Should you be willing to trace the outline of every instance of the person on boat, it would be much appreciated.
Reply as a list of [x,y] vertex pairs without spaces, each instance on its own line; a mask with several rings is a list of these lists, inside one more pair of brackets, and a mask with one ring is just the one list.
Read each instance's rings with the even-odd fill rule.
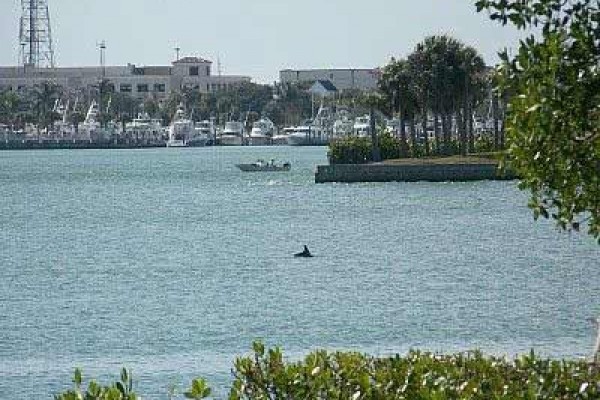
[[304,250],[301,252],[294,255],[296,257],[312,257],[312,255],[309,250],[307,246],[305,244],[304,246]]

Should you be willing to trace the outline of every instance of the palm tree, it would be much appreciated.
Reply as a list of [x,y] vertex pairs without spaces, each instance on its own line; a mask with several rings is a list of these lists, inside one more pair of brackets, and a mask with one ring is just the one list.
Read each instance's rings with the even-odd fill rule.
[[400,121],[401,139],[403,144],[407,145],[406,128],[406,123],[410,120],[411,128],[411,149],[416,150],[416,133],[414,129],[414,116],[418,108],[414,86],[409,62],[405,59],[395,60],[393,57],[389,64],[384,67],[379,83],[379,87],[384,96],[384,100],[387,101],[391,114],[399,116]]
[[18,94],[13,92],[7,91],[0,94],[0,121],[9,125],[13,125],[16,121],[19,110],[21,99]]
[[465,47],[461,53],[461,65],[463,92],[462,91],[463,103],[464,129],[461,138],[461,153],[474,152],[473,114],[474,110],[477,105],[485,96],[485,82],[486,78],[484,62],[482,58],[473,47]]
[[431,105],[431,97],[433,82],[433,73],[431,66],[430,54],[425,51],[425,44],[419,43],[416,49],[408,57],[409,73],[413,80],[415,87],[415,96],[419,105],[422,131],[424,138],[425,155],[430,155],[430,147],[427,128],[428,117]]
[[47,130],[48,128],[58,117],[53,111],[56,100],[60,97],[60,88],[58,85],[48,82],[44,82],[35,86],[33,92],[33,110],[37,121],[38,127],[41,126]]

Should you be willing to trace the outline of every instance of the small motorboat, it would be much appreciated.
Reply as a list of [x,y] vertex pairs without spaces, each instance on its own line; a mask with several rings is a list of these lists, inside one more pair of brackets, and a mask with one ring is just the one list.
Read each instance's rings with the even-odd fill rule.
[[291,169],[291,165],[289,162],[281,163],[276,163],[274,159],[268,162],[261,160],[257,160],[256,162],[247,164],[235,164],[239,169],[245,172],[267,172],[288,171]]

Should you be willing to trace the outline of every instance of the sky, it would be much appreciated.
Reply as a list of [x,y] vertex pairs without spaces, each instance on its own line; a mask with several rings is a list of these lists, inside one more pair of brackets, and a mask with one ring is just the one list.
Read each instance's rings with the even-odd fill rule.
[[[57,66],[86,66],[99,64],[98,42],[105,40],[107,65],[167,65],[176,58],[174,47],[181,47],[181,56],[193,55],[212,60],[215,74],[220,60],[222,74],[249,75],[255,82],[270,83],[277,80],[280,69],[333,68],[371,68],[385,65],[391,57],[406,57],[427,35],[448,34],[477,49],[489,65],[497,62],[497,52],[505,47],[515,48],[520,34],[513,29],[498,26],[483,14],[476,14],[474,0],[205,0],[48,0]],[[18,61],[20,0],[0,0],[0,65],[15,65]]]

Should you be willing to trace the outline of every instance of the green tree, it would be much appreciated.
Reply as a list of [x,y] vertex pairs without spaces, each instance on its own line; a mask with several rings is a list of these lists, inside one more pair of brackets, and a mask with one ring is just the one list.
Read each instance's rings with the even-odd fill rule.
[[416,89],[413,83],[409,64],[405,59],[395,60],[393,57],[389,64],[384,67],[379,84],[380,89],[391,108],[391,114],[396,114],[400,119],[401,140],[407,144],[406,127],[406,122],[410,120],[411,132],[410,146],[414,151],[417,146],[414,117],[415,118],[418,108]]
[[542,0],[498,1],[480,0],[476,2],[477,11],[488,10],[491,18],[503,25],[511,24],[520,29],[532,29],[537,31],[521,42],[517,53],[513,58],[505,52],[501,54],[499,89],[502,93],[510,93],[506,119],[507,161],[521,178],[520,188],[531,191],[530,205],[536,217],[553,218],[561,228],[578,230],[581,223],[587,223],[589,233],[600,241],[600,3],[596,0]]
[[60,96],[61,89],[58,85],[48,82],[44,82],[35,86],[33,92],[33,110],[37,124],[47,130],[50,125],[60,117],[53,109],[56,101]]
[[82,113],[78,111],[73,111],[69,116],[69,121],[73,126],[76,133],[80,132],[79,131],[79,124],[84,121],[85,117]]
[[11,91],[6,91],[0,94],[0,122],[10,125],[14,124],[16,122],[21,102],[19,95]]
[[[461,150],[466,155],[468,147],[474,149],[471,125],[472,115],[485,96],[486,69],[483,59],[474,48],[446,35],[426,37],[405,60],[393,60],[384,68],[379,84],[393,114],[397,113],[401,119],[401,130],[404,141],[406,137],[404,120],[411,121],[411,144],[413,156],[419,154],[415,132],[415,119],[419,117],[424,136],[423,137],[426,155],[432,149],[438,154],[449,154],[455,151],[452,142],[452,120],[458,121],[460,128]],[[426,133],[428,122],[433,119],[435,142],[431,147]]]

